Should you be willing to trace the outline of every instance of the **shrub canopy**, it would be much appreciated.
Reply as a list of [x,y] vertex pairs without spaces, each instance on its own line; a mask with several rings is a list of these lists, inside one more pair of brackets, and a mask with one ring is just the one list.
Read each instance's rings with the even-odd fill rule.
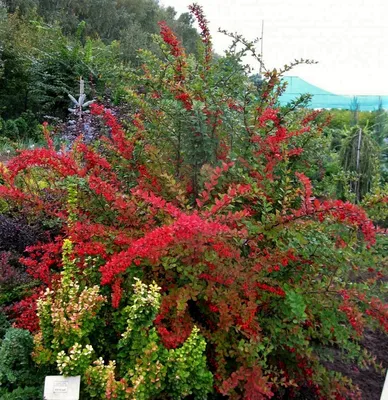
[[305,98],[281,109],[276,101],[283,89],[278,71],[268,71],[259,89],[251,83],[239,59],[254,46],[235,36],[234,41],[244,43],[244,50],[229,52],[224,59],[213,60],[210,34],[201,8],[195,4],[191,8],[202,30],[199,59],[187,55],[166,23],[160,23],[161,35],[157,40],[165,57],[162,61],[147,50],[142,53],[144,75],[132,77],[134,85],[125,90],[130,110],[110,109],[100,104],[92,105],[92,114],[105,128],[106,136],[92,145],[85,145],[80,137],[69,151],[55,149],[46,126],[47,147],[22,151],[2,169],[1,197],[14,206],[28,210],[31,220],[42,219],[56,225],[60,233],[54,240],[29,247],[23,261],[31,275],[43,283],[34,295],[18,306],[17,326],[29,328],[35,335],[35,361],[66,374],[83,374],[85,396],[105,398],[208,398],[226,395],[231,398],[264,399],[276,396],[293,396],[307,385],[321,399],[359,398],[359,393],[349,380],[325,368],[324,361],[331,358],[330,348],[338,346],[349,360],[373,362],[367,354],[360,354],[359,342],[366,326],[387,328],[387,308],[379,299],[381,273],[373,247],[377,231],[363,209],[348,202],[315,198],[307,173],[310,160],[304,156],[304,150],[322,131],[320,112],[304,110]]

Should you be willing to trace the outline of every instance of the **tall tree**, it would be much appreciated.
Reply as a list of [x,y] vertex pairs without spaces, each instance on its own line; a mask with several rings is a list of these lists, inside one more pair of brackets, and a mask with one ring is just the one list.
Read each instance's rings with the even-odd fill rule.
[[372,182],[378,171],[378,163],[379,149],[377,144],[373,138],[371,132],[367,129],[355,126],[348,132],[346,137],[343,142],[341,152],[341,164],[344,170],[345,171],[354,174],[349,183],[351,192],[354,192],[356,204],[360,202],[365,194],[371,190]]

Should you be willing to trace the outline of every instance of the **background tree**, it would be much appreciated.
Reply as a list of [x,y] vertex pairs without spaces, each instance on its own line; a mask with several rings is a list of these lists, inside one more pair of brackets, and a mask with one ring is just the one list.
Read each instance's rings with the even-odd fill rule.
[[158,21],[165,20],[176,29],[183,41],[187,43],[186,52],[195,53],[199,36],[193,25],[193,19],[186,13],[177,18],[176,11],[171,7],[163,8],[154,0],[127,0],[123,1],[93,0],[82,1],[10,0],[0,4],[0,117],[5,120],[0,133],[12,140],[39,135],[34,121],[32,128],[22,129],[31,119],[21,115],[26,113],[41,121],[46,116],[64,119],[67,114],[68,99],[67,94],[76,91],[80,75],[85,79],[87,95],[102,96],[107,95],[117,102],[120,98],[121,88],[125,86],[123,77],[130,67],[136,68],[140,67],[139,49],[150,49],[162,56],[153,42],[152,36],[159,31]]
[[351,117],[350,126],[354,126],[358,124],[359,120],[360,105],[356,96],[355,95],[350,103],[350,104],[349,108],[351,112]]
[[375,113],[374,124],[372,127],[374,130],[374,137],[380,149],[380,155],[381,173],[383,182],[388,182],[388,113],[383,109],[381,99],[380,100],[379,106]]
[[351,128],[343,142],[341,150],[341,165],[344,171],[352,174],[352,176],[349,183],[351,192],[354,193],[356,203],[361,202],[362,198],[371,190],[373,181],[374,179],[378,179],[378,171],[379,173],[378,163],[379,155],[378,146],[369,130],[357,126],[352,128]]

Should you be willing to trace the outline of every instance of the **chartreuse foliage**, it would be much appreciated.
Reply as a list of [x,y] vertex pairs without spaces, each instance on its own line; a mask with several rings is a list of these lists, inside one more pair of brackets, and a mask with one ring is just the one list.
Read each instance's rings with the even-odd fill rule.
[[[206,344],[197,327],[193,327],[191,334],[179,349],[169,349],[162,345],[155,328],[151,326],[160,306],[160,288],[154,283],[148,286],[135,278],[130,304],[121,311],[119,318],[125,328],[117,345],[117,362],[112,360],[105,363],[101,353],[99,358],[90,342],[93,335],[99,331],[98,321],[101,308],[106,301],[105,297],[100,295],[98,286],[88,287],[79,283],[77,279],[79,275],[72,259],[72,242],[66,238],[63,245],[62,256],[63,268],[60,281],[55,291],[47,289],[38,301],[37,309],[40,325],[40,332],[35,335],[34,359],[36,363],[44,365],[56,364],[58,371],[65,376],[81,375],[84,379],[84,397],[98,398],[149,399],[167,393],[176,400],[189,395],[205,399],[212,389],[213,375],[208,371],[204,354]],[[117,369],[122,379],[116,381]],[[28,335],[29,331],[21,331]]]
[[[35,332],[35,362],[56,367],[59,372],[82,375],[84,397],[145,399],[162,398],[251,398],[291,397],[306,385],[321,399],[361,398],[359,392],[348,379],[324,368],[333,346],[343,349],[343,357],[361,364],[374,361],[359,346],[365,327],[387,329],[387,308],[380,299],[383,293],[381,258],[373,249],[378,233],[362,208],[336,199],[315,199],[310,179],[304,174],[311,150],[309,146],[321,132],[319,113],[303,110],[306,98],[280,109],[276,101],[283,89],[277,71],[267,71],[259,91],[249,80],[239,58],[253,46],[238,36],[233,39],[246,45],[242,53],[230,51],[223,60],[213,60],[210,35],[200,6],[190,7],[202,30],[199,60],[187,56],[173,32],[162,22],[159,43],[166,58],[162,61],[148,52],[143,52],[144,75],[127,84],[126,98],[136,112],[124,117],[121,125],[112,111],[99,104],[91,107],[92,115],[106,127],[106,138],[88,147],[79,139],[69,151],[56,152],[47,131],[47,147],[23,151],[2,168],[1,197],[15,208],[28,208],[35,216],[59,227],[60,234],[50,242],[29,247],[23,260],[30,274],[47,288],[19,304],[17,325]],[[37,186],[32,176],[47,184]],[[39,322],[35,319],[34,306],[38,311]]]

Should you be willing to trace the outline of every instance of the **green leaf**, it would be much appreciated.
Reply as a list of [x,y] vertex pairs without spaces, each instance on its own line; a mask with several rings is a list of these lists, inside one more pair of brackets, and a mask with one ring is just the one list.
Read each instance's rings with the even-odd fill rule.
[[304,298],[302,295],[292,290],[286,290],[286,298],[285,302],[290,308],[292,315],[293,318],[294,316],[294,322],[296,323],[300,321],[304,321],[307,317],[306,312],[305,314],[306,304]]

